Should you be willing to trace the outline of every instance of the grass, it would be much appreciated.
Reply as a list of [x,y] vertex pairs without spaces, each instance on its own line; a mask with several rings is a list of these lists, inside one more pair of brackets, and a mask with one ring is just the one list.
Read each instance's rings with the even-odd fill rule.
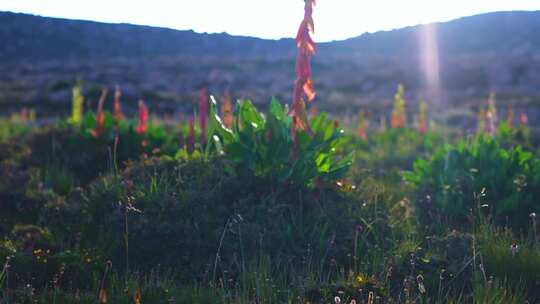
[[[447,135],[437,128],[423,135],[410,128],[396,128],[368,133],[368,138],[356,139],[355,130],[347,129],[327,142],[327,135],[339,129],[322,117],[314,128],[320,142],[300,137],[301,161],[287,178],[287,165],[274,172],[272,155],[267,148],[273,145],[286,163],[292,156],[293,138],[282,110],[274,104],[271,115],[261,115],[249,104],[240,104],[244,116],[229,131],[221,128],[214,118],[216,108],[211,105],[206,144],[198,141],[201,131],[196,125],[192,136],[187,125],[150,127],[147,135],[133,132],[137,123],[107,121],[103,137],[91,137],[83,124],[95,125],[89,113],[80,127],[61,123],[50,127],[29,129],[23,133],[15,129],[5,129],[0,154],[0,203],[8,211],[0,216],[0,262],[6,264],[0,275],[0,300],[6,303],[95,303],[107,295],[107,303],[333,303],[338,296],[343,303],[464,303],[520,303],[540,300],[537,291],[540,255],[535,226],[531,223],[526,230],[513,230],[480,212],[465,211],[469,225],[460,227],[435,220],[423,206],[426,195],[434,197],[439,188],[417,187],[402,180],[403,172],[413,170],[415,161],[422,159],[426,167],[442,145],[455,145],[460,139],[459,133]],[[538,159],[531,133],[503,131],[496,139],[502,154],[524,142],[529,163],[534,164]],[[356,155],[355,165],[338,161],[351,152]],[[533,182],[530,167],[525,167],[528,178],[519,180],[519,186]],[[194,153],[187,149],[190,135],[195,138]],[[268,135],[269,131],[286,130],[278,137]],[[426,218],[430,224],[442,229],[425,229]],[[511,199],[514,195],[508,186],[504,194]],[[343,176],[330,174],[333,165]],[[249,129],[244,127],[255,120],[258,126]],[[238,146],[251,146],[247,155]],[[513,244],[520,245],[517,253],[510,250]],[[461,193],[462,200],[474,193]],[[336,160],[322,161],[330,156]]]

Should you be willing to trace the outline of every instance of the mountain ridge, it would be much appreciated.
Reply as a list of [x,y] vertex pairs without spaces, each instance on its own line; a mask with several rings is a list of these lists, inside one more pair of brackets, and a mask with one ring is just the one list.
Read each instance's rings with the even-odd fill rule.
[[[90,21],[78,21],[0,12],[0,50],[0,109],[17,109],[22,104],[50,109],[51,112],[69,108],[70,88],[78,77],[84,79],[86,94],[92,101],[98,98],[102,87],[121,84],[125,97],[135,101],[141,98],[152,101],[156,107],[168,111],[191,111],[198,89],[204,86],[217,95],[229,90],[233,97],[251,99],[257,104],[264,105],[274,96],[286,102],[290,99],[294,77],[295,45],[292,39],[268,40],[258,38],[232,36],[228,34],[200,34],[195,32],[126,24],[109,24]],[[398,84],[402,83],[407,87],[407,100],[429,99],[444,104],[473,108],[484,102],[491,91],[497,92],[501,104],[540,104],[540,11],[490,13],[460,18],[447,22],[412,26],[396,30],[367,33],[345,40],[318,44],[318,52],[312,62],[319,109],[336,112],[353,112],[360,108],[376,108],[386,113]],[[430,80],[422,66],[425,55],[422,48],[423,31],[430,27],[434,29],[431,39],[438,45],[439,84],[440,94],[431,94]]]
[[[0,46],[0,62],[24,60],[43,60],[63,58],[96,58],[112,56],[140,57],[158,55],[198,55],[202,54],[264,56],[280,56],[290,56],[295,50],[290,38],[274,40],[247,36],[236,36],[225,33],[199,33],[192,30],[183,30],[126,23],[106,23],[93,21],[45,17],[20,13],[0,12],[0,21],[3,25],[0,31],[0,41],[10,41]],[[323,53],[333,53],[354,52],[366,55],[400,55],[415,50],[415,34],[425,26],[436,26],[439,31],[441,52],[449,51],[457,53],[480,52],[490,48],[506,52],[505,44],[499,42],[509,39],[514,43],[522,44],[526,38],[535,52],[540,52],[540,11],[508,11],[482,14],[458,18],[450,21],[416,25],[392,30],[366,33],[344,40],[319,43],[319,47]]]

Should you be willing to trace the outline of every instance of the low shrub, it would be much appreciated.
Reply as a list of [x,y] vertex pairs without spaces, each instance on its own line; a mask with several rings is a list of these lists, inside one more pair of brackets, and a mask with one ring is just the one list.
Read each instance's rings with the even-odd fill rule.
[[326,259],[334,258],[344,260],[352,242],[356,225],[361,222],[360,215],[361,204],[350,195],[330,188],[314,189],[271,181],[255,176],[238,176],[228,172],[224,161],[219,158],[205,159],[177,160],[164,158],[132,163],[119,177],[107,176],[93,183],[83,195],[75,195],[64,204],[47,206],[58,210],[44,212],[43,223],[56,222],[55,218],[69,217],[75,212],[79,214],[78,221],[68,221],[62,226],[53,225],[51,229],[52,235],[63,235],[66,239],[62,242],[69,243],[73,235],[80,235],[80,248],[98,248],[104,260],[111,259],[118,269],[125,269],[128,264],[135,268],[146,270],[159,266],[175,270],[184,279],[202,278],[211,279],[227,270],[230,274],[239,273],[246,264],[264,253],[283,263],[306,266],[306,256],[317,262],[317,266],[325,269],[330,266]]
[[314,186],[318,183],[325,182],[335,182],[345,175],[352,164],[354,154],[345,151],[345,144],[344,131],[335,126],[327,117],[326,113],[321,113],[310,121],[310,126],[302,128],[295,125],[291,116],[287,115],[287,109],[274,99],[271,103],[269,111],[265,114],[259,113],[250,101],[240,101],[237,105],[238,119],[230,129],[223,125],[216,113],[216,105],[214,99],[210,107],[210,123],[207,150],[212,147],[217,150],[218,155],[223,155],[226,160],[234,164],[233,169],[240,174],[246,173],[273,181],[284,182],[301,186]]
[[432,157],[416,159],[413,171],[404,174],[405,180],[413,184],[416,188],[416,195],[415,210],[421,224],[436,229],[443,227],[451,229],[461,229],[472,226],[473,219],[480,215],[487,216],[500,226],[508,225],[518,230],[526,230],[530,212],[539,212],[540,206],[537,202],[540,195],[540,160],[532,153],[524,151],[519,147],[505,149],[500,147],[497,141],[482,136],[472,140],[463,140],[455,145],[444,145],[437,150]]

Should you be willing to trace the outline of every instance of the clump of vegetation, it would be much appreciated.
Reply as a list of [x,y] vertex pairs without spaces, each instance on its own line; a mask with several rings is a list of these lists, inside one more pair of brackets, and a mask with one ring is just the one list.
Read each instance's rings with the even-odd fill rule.
[[293,118],[287,115],[286,110],[275,100],[271,103],[269,112],[265,115],[260,114],[248,100],[238,103],[238,119],[231,129],[226,128],[220,121],[214,110],[211,111],[211,121],[210,134],[214,134],[214,146],[219,154],[223,155],[228,161],[235,164],[235,168],[239,173],[242,171],[274,181],[284,182],[301,186],[321,184],[325,182],[334,182],[342,177],[347,172],[353,161],[353,153],[344,150],[345,142],[344,131],[338,128],[330,121],[324,113],[312,119],[309,132],[295,129],[293,125]]
[[490,216],[498,226],[508,226],[522,230],[527,228],[528,215],[532,212],[538,212],[539,208],[536,202],[538,195],[540,171],[539,160],[533,153],[524,151],[520,146],[507,149],[502,148],[497,141],[485,136],[481,136],[471,140],[462,140],[455,145],[445,145],[437,149],[433,156],[416,160],[412,171],[404,175],[406,180],[414,184],[417,188],[417,199],[416,212],[421,223],[433,228],[442,227],[456,228],[471,227],[478,215]]

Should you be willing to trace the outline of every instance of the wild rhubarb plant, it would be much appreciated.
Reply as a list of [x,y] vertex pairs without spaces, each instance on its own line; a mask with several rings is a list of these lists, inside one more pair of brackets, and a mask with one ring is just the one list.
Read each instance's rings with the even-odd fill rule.
[[209,146],[220,155],[229,160],[233,170],[240,173],[247,171],[270,180],[305,186],[314,186],[317,179],[320,182],[335,182],[344,175],[352,164],[353,154],[344,152],[346,141],[343,130],[339,128],[322,112],[311,121],[312,133],[297,130],[293,127],[296,116],[291,117],[276,99],[272,101],[268,112],[264,115],[257,110],[250,101],[239,101],[237,106],[238,112],[238,120],[237,125],[231,129],[225,127],[216,113],[216,101],[211,97],[208,131]]

